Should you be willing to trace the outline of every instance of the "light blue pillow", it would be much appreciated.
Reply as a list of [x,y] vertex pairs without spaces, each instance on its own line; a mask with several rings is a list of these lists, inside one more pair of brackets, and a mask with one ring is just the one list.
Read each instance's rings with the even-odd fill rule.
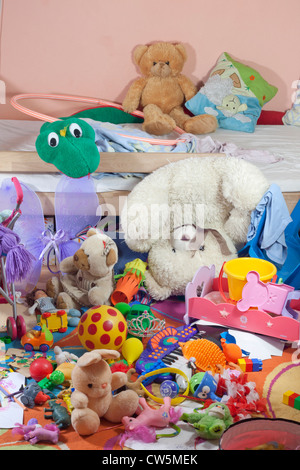
[[193,98],[186,103],[186,107],[193,115],[207,114],[214,115],[218,121],[219,127],[239,131],[249,132],[250,133],[255,131],[256,124],[261,112],[261,107],[257,98],[238,95],[227,95],[222,104],[218,105],[209,100],[205,94],[198,92]]
[[220,127],[239,131],[250,132],[254,132],[256,124],[261,112],[262,106],[273,98],[278,91],[276,87],[270,84],[254,69],[240,62],[235,61],[228,53],[224,52],[220,57],[209,78],[206,83],[194,97],[186,103],[186,108],[194,115],[208,114],[213,115],[217,118]]

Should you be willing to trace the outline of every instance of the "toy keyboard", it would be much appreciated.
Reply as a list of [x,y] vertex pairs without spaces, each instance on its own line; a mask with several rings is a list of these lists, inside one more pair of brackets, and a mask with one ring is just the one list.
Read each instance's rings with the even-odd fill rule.
[[183,356],[179,343],[183,343],[191,339],[197,339],[202,337],[201,333],[199,332],[197,328],[190,326],[178,327],[180,328],[168,327],[162,330],[151,338],[148,343],[146,348],[141,355],[136,363],[135,367],[138,374],[144,374],[152,370],[157,369],[157,363],[162,367],[174,367],[182,369],[182,367],[187,365],[188,361]]

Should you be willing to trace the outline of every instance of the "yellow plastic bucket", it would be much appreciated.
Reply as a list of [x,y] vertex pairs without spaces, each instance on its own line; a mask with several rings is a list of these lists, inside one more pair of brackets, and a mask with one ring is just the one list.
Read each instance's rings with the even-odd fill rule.
[[259,275],[261,281],[266,283],[271,281],[275,275],[277,271],[276,266],[270,262],[263,259],[247,257],[243,258],[236,258],[228,261],[224,264],[223,271],[227,274],[228,282],[228,286],[229,296],[231,300],[239,301],[242,297],[242,292],[243,288],[247,281],[246,277],[249,271],[256,271]]

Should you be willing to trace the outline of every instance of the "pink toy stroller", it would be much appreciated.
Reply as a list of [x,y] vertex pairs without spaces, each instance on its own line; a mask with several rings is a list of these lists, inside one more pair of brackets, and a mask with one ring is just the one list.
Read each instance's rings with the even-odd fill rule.
[[21,213],[20,209],[23,199],[23,192],[18,179],[14,177],[12,179],[16,192],[16,202],[15,209],[11,211],[3,211],[4,215],[4,219],[0,225],[0,304],[4,303],[8,303],[12,306],[13,316],[8,317],[6,325],[7,329],[7,334],[14,340],[23,336],[26,332],[26,327],[24,317],[17,315],[16,296],[14,282],[22,279],[27,272],[31,264],[32,258],[31,254],[20,244],[20,237],[12,230]]

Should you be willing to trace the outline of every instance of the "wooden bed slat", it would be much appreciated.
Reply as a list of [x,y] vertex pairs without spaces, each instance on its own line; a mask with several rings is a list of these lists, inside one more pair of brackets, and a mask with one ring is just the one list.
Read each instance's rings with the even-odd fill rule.
[[[135,153],[103,152],[100,157],[100,163],[97,172],[110,172],[149,173],[160,167],[172,162],[175,162],[183,159],[195,157],[224,157],[224,154],[190,153],[151,153],[147,154]],[[40,158],[36,152],[1,152],[0,157],[0,172],[3,173],[58,173],[57,168],[53,165],[45,162]]]
[[[97,171],[100,172],[116,173],[120,172],[129,173],[143,173],[147,174],[169,163],[193,157],[224,157],[224,154],[190,153],[192,154],[182,153],[131,153],[105,152],[101,154],[100,163]],[[4,151],[0,153],[0,173],[14,173],[17,177],[19,173],[32,173],[49,174],[58,173],[56,167],[43,161],[36,152],[20,152]],[[98,194],[100,204],[106,204],[118,216],[122,205],[119,201],[128,195],[128,191],[112,191]],[[45,215],[54,215],[54,193],[37,192],[42,204]],[[283,193],[290,214],[300,198],[300,192]]]
[[[111,192],[98,193],[99,204],[101,204],[102,208],[102,215],[105,211],[105,209],[109,209],[109,215],[120,215],[121,210],[123,206],[124,200],[129,193],[129,191],[109,191]],[[39,197],[45,214],[50,216],[55,214],[55,208],[54,204],[55,198],[55,193],[43,193],[37,192],[38,197]],[[295,192],[291,193],[283,193],[289,212],[291,213],[300,198],[300,192]]]
[[288,193],[283,193],[283,195],[289,211],[291,213],[295,207],[300,198],[300,192],[292,192]]

